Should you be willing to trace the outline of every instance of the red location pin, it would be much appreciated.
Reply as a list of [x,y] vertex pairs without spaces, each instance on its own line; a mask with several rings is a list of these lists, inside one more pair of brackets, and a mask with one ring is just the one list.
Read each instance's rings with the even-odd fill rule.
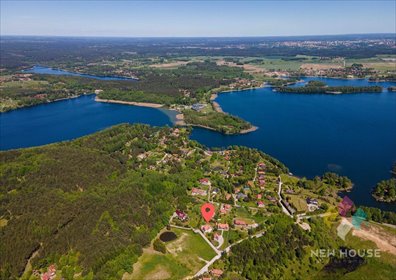
[[214,205],[213,205],[209,203],[206,203],[202,205],[201,209],[201,213],[204,219],[208,222],[214,217],[215,213],[215,209]]

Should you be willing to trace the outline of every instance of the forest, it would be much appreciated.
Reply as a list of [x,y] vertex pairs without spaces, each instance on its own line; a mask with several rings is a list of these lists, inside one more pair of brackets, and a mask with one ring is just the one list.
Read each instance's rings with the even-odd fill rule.
[[250,123],[238,117],[227,114],[214,111],[207,113],[198,112],[191,110],[183,110],[184,118],[185,122],[192,125],[204,127],[218,131],[225,134],[232,134],[239,133],[244,130],[249,129],[253,126]]
[[306,85],[297,87],[286,87],[284,86],[275,88],[277,92],[286,93],[293,93],[314,94],[337,94],[360,93],[378,93],[382,92],[383,87],[379,86],[329,86],[324,83],[320,81],[309,81]]
[[[380,54],[393,54],[392,45],[380,43],[384,40],[394,41],[394,34],[368,34],[362,35],[312,36],[286,37],[260,37],[238,38],[94,38],[72,37],[30,37],[2,36],[1,41],[2,47],[0,51],[1,68],[16,70],[25,67],[31,67],[36,64],[47,65],[84,65],[105,60],[112,60],[133,59],[137,57],[149,57],[202,56],[249,56],[253,57],[272,56],[280,56],[293,57],[297,55],[360,58],[373,57]],[[313,48],[300,44],[306,40],[318,42],[326,47]],[[342,44],[334,45],[326,43],[335,40],[345,42]],[[296,46],[284,45],[287,41],[295,42]],[[359,41],[350,46],[352,41]]]
[[[94,275],[96,279],[118,279],[126,271],[130,271],[134,262],[141,253],[141,249],[148,244],[158,231],[166,225],[172,212],[188,201],[185,185],[189,182],[196,182],[193,172],[184,170],[175,171],[170,175],[137,167],[135,163],[137,153],[157,147],[159,135],[169,135],[170,128],[154,128],[143,125],[120,125],[107,130],[69,142],[54,144],[42,147],[9,151],[0,153],[0,240],[0,279],[14,279],[22,274],[29,258],[34,269],[44,268],[53,263],[59,264],[61,259],[68,255],[78,255],[78,263],[81,268],[82,275]],[[128,161],[128,153],[134,160]],[[132,141],[137,138],[141,141]]]
[[[159,103],[167,105],[174,104],[179,104],[190,105],[203,99],[209,90],[230,84],[237,78],[249,77],[241,68],[224,66],[219,66],[215,63],[207,62],[193,62],[179,68],[171,70],[162,70],[150,68],[139,69],[134,72],[139,77],[139,81],[127,80],[99,80],[82,77],[70,76],[41,75],[37,74],[33,74],[30,81],[15,81],[3,82],[1,86],[1,94],[0,99],[5,105],[1,106],[1,111],[6,111],[22,107],[40,104],[62,98],[66,98],[80,95],[86,93],[92,93],[97,89],[103,90],[98,96],[103,99],[110,99],[126,101]],[[10,100],[15,102],[6,102]]]
[[[234,246],[231,250],[230,254],[226,259],[224,264],[227,271],[234,272],[240,275],[245,279],[282,279],[290,266],[293,266],[293,262],[297,260],[300,265],[300,270],[297,266],[291,276],[294,279],[304,279],[304,275],[315,272],[315,263],[321,261],[310,257],[310,250],[315,248],[328,249],[335,249],[339,244],[336,237],[327,226],[320,220],[313,219],[311,224],[313,229],[309,232],[303,230],[290,219],[283,215],[273,215],[267,220],[265,225],[266,231],[264,236],[257,238],[251,238]],[[311,265],[303,266],[305,268],[301,270],[301,265],[308,257]]]
[[375,199],[380,201],[387,202],[392,202],[396,201],[396,178],[390,178],[392,179],[383,180],[378,183],[377,184],[374,189],[372,193]]

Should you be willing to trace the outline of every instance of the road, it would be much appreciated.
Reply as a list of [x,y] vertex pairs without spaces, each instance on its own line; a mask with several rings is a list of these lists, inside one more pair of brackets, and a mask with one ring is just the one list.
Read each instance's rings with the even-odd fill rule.
[[293,216],[283,204],[283,200],[281,196],[282,184],[283,184],[281,180],[281,178],[279,175],[278,179],[279,177],[279,181],[278,192],[279,202],[282,208],[282,211],[287,215],[290,217],[294,217]]
[[[232,247],[236,245],[249,238],[256,238],[260,237],[264,235],[264,232],[261,232],[254,235],[246,237],[232,244],[227,247],[222,251],[216,249],[215,252],[216,250],[217,255],[213,258],[192,277],[194,278],[198,277],[207,272],[208,272],[209,267],[217,260],[221,258],[223,252],[224,252],[228,253]],[[205,240],[211,244],[203,234],[199,231],[203,236]]]

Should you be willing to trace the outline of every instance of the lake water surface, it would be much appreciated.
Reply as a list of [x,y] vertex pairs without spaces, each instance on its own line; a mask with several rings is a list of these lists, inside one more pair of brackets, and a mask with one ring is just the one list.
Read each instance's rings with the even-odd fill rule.
[[126,80],[137,81],[137,79],[127,77],[113,76],[101,76],[85,74],[73,72],[66,71],[64,70],[51,68],[37,65],[33,67],[24,71],[24,72],[28,73],[43,74],[57,75],[70,76],[76,76],[95,79],[100,80]]
[[[371,188],[380,180],[389,178],[391,165],[396,159],[396,93],[392,92],[331,95],[286,94],[273,92],[271,88],[262,88],[257,90],[240,91],[222,94],[216,100],[222,107],[224,111],[241,117],[258,126],[259,130],[245,135],[229,136],[199,128],[193,130],[191,138],[209,147],[225,147],[231,145],[242,145],[259,149],[285,163],[294,175],[310,177],[332,171],[350,177],[356,185],[348,195],[355,203],[379,207],[383,209],[396,211],[396,204],[377,203],[370,195]],[[158,126],[172,125],[171,119],[173,112],[144,107],[94,102],[94,94],[18,110],[0,114],[0,149],[3,150],[41,145],[80,137],[119,123],[145,123]],[[331,85],[348,85],[359,86],[376,84],[363,80],[320,79]],[[377,83],[385,88],[396,83]],[[314,78],[304,78],[306,82]]]
[[[390,178],[390,170],[392,163],[396,161],[396,92],[348,94],[341,95],[307,94],[290,94],[273,92],[271,88],[262,88],[257,90],[239,91],[221,94],[216,100],[222,107],[224,111],[242,117],[260,128],[256,131],[245,135],[229,136],[198,128],[194,129],[191,138],[211,147],[223,147],[231,145],[242,145],[259,149],[277,158],[287,165],[293,174],[300,176],[312,177],[331,171],[350,177],[355,184],[353,191],[347,195],[357,203],[379,207],[390,210],[396,210],[396,204],[379,203],[374,200],[370,193],[373,186],[380,180]],[[321,80],[330,85],[349,85],[353,86],[374,85],[380,85],[386,88],[396,83],[372,83],[365,80],[352,80],[305,78],[304,81],[315,80]]]

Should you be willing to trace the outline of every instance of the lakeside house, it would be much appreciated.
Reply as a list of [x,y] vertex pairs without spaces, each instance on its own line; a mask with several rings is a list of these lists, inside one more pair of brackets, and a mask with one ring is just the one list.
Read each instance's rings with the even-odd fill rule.
[[229,225],[225,223],[226,224],[220,223],[217,224],[217,229],[220,230],[228,231],[229,229]]
[[220,208],[220,214],[226,214],[231,211],[232,206],[228,204],[222,204]]
[[209,186],[210,184],[210,180],[207,178],[203,178],[199,179],[200,184],[202,185]]
[[266,167],[265,163],[261,162],[259,163],[258,164],[258,168],[261,169],[265,169]]
[[344,217],[347,216],[348,212],[354,209],[354,205],[353,201],[346,196],[345,195],[343,199],[338,205],[338,210],[340,215]]
[[202,189],[196,188],[192,188],[191,194],[194,196],[198,195],[202,196],[206,196],[207,195],[207,191]]
[[239,219],[234,219],[234,225],[244,227],[248,225],[246,221]]
[[216,232],[215,234],[214,232],[214,236],[213,236],[215,241],[219,241],[221,236],[220,234]]
[[213,269],[212,268],[211,273],[214,277],[219,277],[223,274],[223,270],[219,269]]
[[175,212],[180,221],[184,222],[185,221],[188,219],[188,215],[184,212],[180,210],[176,210]]
[[315,199],[307,198],[306,201],[309,206],[310,204],[313,205],[318,205],[318,203],[317,199]]
[[56,268],[54,264],[52,264],[48,267],[47,271],[42,274],[41,275],[41,280],[54,280],[56,277]]
[[205,108],[206,106],[206,104],[198,103],[196,103],[192,105],[191,108],[192,109],[198,112],[199,112]]
[[208,224],[201,226],[201,231],[204,233],[208,233],[212,232],[213,228]]

